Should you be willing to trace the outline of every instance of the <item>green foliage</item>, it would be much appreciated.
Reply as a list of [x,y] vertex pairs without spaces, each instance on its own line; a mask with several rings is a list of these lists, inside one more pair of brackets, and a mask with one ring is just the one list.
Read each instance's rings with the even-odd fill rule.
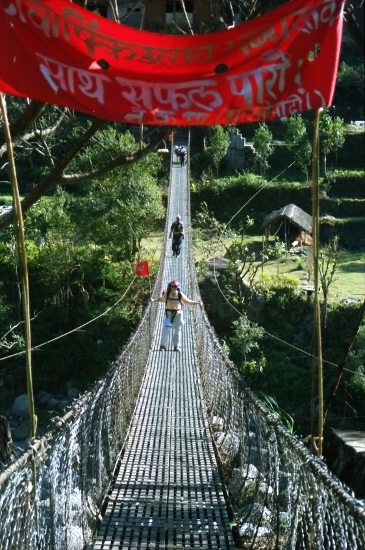
[[[307,185],[296,181],[283,180],[269,184],[263,176],[248,173],[237,176],[206,180],[204,184],[197,182],[195,187],[196,192],[192,194],[192,207],[194,215],[202,202],[206,202],[211,210],[220,222],[228,222],[234,216],[230,227],[235,229],[242,218],[248,214],[254,219],[254,225],[248,229],[250,234],[262,232],[262,223],[266,215],[273,210],[293,202],[306,211],[310,211],[310,193]],[[239,208],[243,213],[236,215]]]
[[239,319],[233,322],[233,335],[231,339],[232,344],[237,348],[238,348],[245,358],[253,349],[259,349],[258,341],[263,337],[264,333],[263,329],[256,324],[249,321],[246,316],[240,316]]
[[326,159],[329,154],[334,152],[336,153],[343,146],[345,141],[344,126],[344,120],[339,117],[331,117],[327,109],[321,115],[319,121],[320,149],[324,162],[324,173],[326,176],[327,170]]
[[293,417],[279,406],[276,399],[273,397],[264,393],[265,392],[259,392],[260,398],[266,405],[269,410],[276,418],[280,422],[285,425],[290,433],[294,433],[294,421]]
[[241,315],[232,325],[233,330],[232,335],[229,339],[230,356],[239,366],[241,373],[245,376],[246,382],[251,383],[263,374],[266,363],[266,359],[261,351],[259,347],[259,341],[264,337],[264,330],[256,324],[248,320],[247,315]]
[[280,240],[279,238],[275,238],[275,242],[272,244],[266,245],[265,250],[265,252],[269,259],[278,260],[279,260],[284,256],[286,255],[287,251],[285,243],[281,241]]
[[335,170],[327,173],[327,182],[329,187],[328,194],[332,197],[348,197],[365,198],[365,187],[364,182],[365,178],[365,174],[364,170]]
[[[121,297],[134,276],[130,265],[138,256],[141,239],[149,235],[164,215],[160,177],[163,166],[159,154],[151,154],[126,168],[115,170],[103,179],[78,186],[73,185],[65,191],[58,187],[52,196],[43,197],[28,212],[25,220],[31,300],[32,338],[34,346],[53,339],[102,314]],[[76,377],[81,386],[101,375],[140,319],[149,296],[149,286],[145,280],[136,280],[133,289],[120,304],[85,328],[44,347],[33,355],[34,383],[36,389],[59,390],[65,380]],[[0,333],[3,337],[0,354],[4,355],[24,348],[23,331],[15,248],[12,231],[2,232],[0,247],[0,277],[3,282],[0,288]],[[135,139],[128,132],[123,134],[111,127],[97,135],[95,147],[84,151],[67,170],[93,170],[117,155],[127,156],[136,150]],[[23,371],[23,358],[12,363],[12,377]],[[59,152],[66,144],[62,140],[55,146]],[[73,128],[72,138],[78,135],[80,128]]]
[[266,171],[269,166],[268,159],[272,154],[274,150],[272,144],[272,133],[268,127],[265,123],[261,123],[256,131],[255,131],[253,143],[256,155],[256,161],[259,169],[262,174]]
[[311,156],[311,146],[308,139],[306,126],[303,117],[300,115],[295,115],[287,119],[284,140],[285,138],[286,145],[291,154],[294,161],[301,171],[305,174],[308,180],[308,172]]
[[357,368],[357,369],[351,378],[348,386],[348,390],[353,394],[353,398],[357,393],[361,395],[362,403],[365,395],[365,367],[362,365]]
[[214,180],[214,173],[217,177],[220,164],[226,155],[230,141],[229,135],[226,129],[221,126],[215,126],[210,129],[208,144],[204,149],[204,150],[191,155],[191,170],[195,181],[192,185],[193,189],[196,185],[200,188],[209,186],[211,181]]
[[276,304],[280,308],[286,307],[294,301],[300,294],[300,281],[296,278],[290,275],[285,274],[275,275],[271,275],[264,273],[259,275],[258,279],[255,286],[256,291],[258,292],[265,301]]
[[[302,433],[308,433],[310,416],[311,378],[312,359],[308,355],[312,350],[313,326],[313,302],[302,294],[299,278],[288,275],[271,276],[265,273],[263,277],[257,277],[257,296],[253,296],[247,307],[249,318],[254,319],[266,330],[265,335],[258,341],[258,347],[253,346],[244,358],[246,340],[241,336],[237,338],[232,325],[221,335],[229,345],[231,358],[252,388],[264,392],[275,400],[281,410],[289,412],[289,429],[294,418]],[[262,221],[267,213],[292,202],[310,213],[310,189],[301,182],[281,179],[267,186],[264,178],[251,174],[240,175],[207,180],[205,185],[196,184],[200,192],[192,196],[193,209],[205,201],[207,210],[215,213],[217,220],[223,227],[237,211],[259,191],[258,196],[230,224],[233,230],[225,242],[228,249],[235,237],[234,245],[231,249],[232,269],[220,275],[220,287],[233,303],[242,307],[234,277],[239,264],[234,264],[234,258],[241,259],[245,246],[248,254],[256,252],[259,260],[260,245],[251,250],[247,237],[239,246],[240,224],[247,215],[255,221],[253,228],[246,226],[245,231],[260,234]],[[345,399],[356,412],[351,414],[365,417],[364,373],[363,369],[365,344],[364,337],[358,335],[346,364],[345,379],[332,408],[335,414],[350,413],[351,408],[344,404]],[[341,359],[354,328],[360,306],[343,306],[330,303],[327,326],[323,333],[323,357],[337,365]],[[340,196],[362,198],[364,189],[364,170],[338,170],[330,172],[329,193]],[[364,234],[364,220],[337,219],[333,221],[333,228],[344,233],[347,227],[346,240],[342,240],[342,246],[348,242],[350,236],[357,239]],[[344,266],[344,271],[349,275],[359,274],[361,261],[359,252],[353,253]],[[280,241],[270,250],[264,251],[271,259],[280,259],[286,252],[285,247]],[[326,364],[325,373],[325,392],[334,378],[336,367]],[[333,215],[333,205],[329,200],[323,212]],[[297,260],[297,267],[307,269],[306,260],[301,258]],[[336,206],[340,212],[343,206],[339,201]],[[358,286],[353,294],[362,293]],[[355,146],[356,151],[360,151],[360,146]],[[291,348],[286,342],[296,348]]]
[[237,176],[233,176],[214,178],[212,174],[210,176],[205,173],[198,179],[192,181],[191,188],[194,193],[198,193],[204,190],[208,190],[216,195],[219,195],[223,192],[228,192],[231,190],[239,189],[242,193],[242,190],[247,189],[247,191],[252,191],[267,182],[263,176],[251,173],[247,173]]
[[216,170],[216,174],[218,175],[219,167],[220,163],[225,156],[227,152],[229,146],[230,140],[229,135],[226,129],[221,126],[215,126],[211,128],[210,140],[209,153],[213,164]]
[[343,61],[342,61],[339,66],[337,77],[337,82],[339,85],[350,86],[358,86],[363,88],[364,84],[364,69],[363,65],[350,65]]
[[157,219],[161,219],[164,213],[161,204],[161,195],[155,181],[147,174],[135,171],[114,179],[111,174],[106,180],[94,184],[88,196],[74,205],[74,210],[80,220],[84,217],[83,212],[88,211],[87,218],[80,228],[84,241],[92,238],[95,244],[102,245],[114,250],[113,254],[117,254],[121,258],[134,259],[139,249],[142,238],[148,236],[154,227]]
[[203,252],[208,256],[216,254],[223,237],[231,236],[232,232],[226,228],[225,224],[220,223],[209,210],[207,204],[203,201],[200,206],[200,210],[196,214],[194,222],[194,239],[201,241],[201,247]]
[[[247,301],[251,295],[251,290],[254,285],[255,278],[257,273],[263,264],[267,261],[267,257],[263,256],[262,251],[255,250],[254,248],[246,244],[243,233],[245,228],[242,228],[241,236],[228,247],[226,254],[230,261],[229,267],[236,281],[236,288],[235,292],[239,297],[239,302],[242,302],[242,292],[243,294],[242,284],[248,284],[250,288],[250,292],[246,287],[244,301]],[[247,227],[251,226],[248,222]]]
[[130,131],[120,132],[115,126],[109,126],[99,131],[93,139],[93,143],[89,146],[84,148],[77,158],[77,168],[84,167],[87,171],[97,166],[111,160],[117,156],[130,156],[138,150],[138,145]]
[[339,117],[331,117],[327,110],[320,116],[320,122],[319,126],[321,142],[321,149],[323,154],[326,155],[333,151],[336,151],[343,146],[345,140],[344,131],[344,121]]

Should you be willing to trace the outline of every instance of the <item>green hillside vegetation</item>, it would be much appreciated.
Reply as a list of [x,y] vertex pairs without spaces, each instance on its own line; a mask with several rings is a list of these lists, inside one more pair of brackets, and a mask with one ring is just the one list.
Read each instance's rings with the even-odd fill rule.
[[[213,257],[224,257],[230,260],[226,271],[219,275],[220,288],[232,307],[230,324],[219,322],[220,308],[208,308],[208,312],[233,360],[251,386],[276,400],[280,408],[294,420],[296,428],[306,434],[309,430],[311,391],[313,309],[311,297],[303,289],[303,285],[313,283],[310,276],[311,264],[310,258],[304,254],[291,254],[272,236],[267,246],[272,247],[271,256],[263,260],[263,220],[271,212],[292,203],[311,214],[311,184],[289,168],[278,177],[271,165],[266,175],[258,175],[249,171],[228,175],[215,178],[209,169],[199,172],[202,161],[201,153],[197,160],[192,158],[192,167],[198,177],[192,179],[192,207],[195,224],[195,252],[199,273],[203,278],[206,271],[205,261]],[[358,332],[358,322],[362,303],[365,298],[365,171],[359,165],[364,158],[358,154],[356,169],[334,168],[320,181],[321,253],[325,258],[335,235],[339,244],[336,271],[329,292],[326,324],[323,328],[323,350],[325,361],[325,390],[327,398],[339,363],[346,359],[346,369],[341,387],[327,415],[327,425],[337,425],[346,422],[353,426],[364,425],[365,413],[364,326]],[[203,289],[203,299],[220,302],[222,298],[217,294],[216,287],[206,282]],[[290,156],[282,145],[283,154],[274,151],[272,159],[281,154],[281,165],[289,165]],[[363,143],[364,133],[355,132],[350,139],[357,140],[357,152]],[[346,358],[348,342],[357,333],[351,354]],[[349,297],[353,298],[353,304],[347,305],[341,301]],[[261,327],[262,332],[251,333],[256,326]],[[246,281],[243,286],[240,277],[244,271]],[[237,310],[241,312],[242,317],[238,318]],[[227,304],[224,300],[226,317]],[[334,261],[329,261],[330,269]]]
[[[51,194],[43,197],[28,211],[25,221],[26,240],[30,286],[33,346],[42,345],[42,349],[33,352],[33,370],[35,394],[41,390],[57,393],[65,391],[67,381],[72,380],[77,387],[82,390],[103,374],[128,339],[142,316],[150,292],[146,281],[137,278],[129,289],[134,276],[132,267],[143,252],[141,241],[164,223],[165,211],[162,200],[166,178],[166,169],[163,159],[155,152],[128,169],[118,170],[99,181],[90,181],[81,188],[58,189]],[[16,266],[16,246],[11,226],[0,233],[0,332],[1,336],[0,358],[21,352],[24,348],[19,271]],[[25,391],[24,355],[0,362],[0,413],[4,413],[17,395]],[[95,318],[94,322],[56,341],[47,342],[71,331]],[[11,195],[3,193],[1,199],[2,205],[11,204]],[[158,257],[150,254],[151,270],[157,269]],[[134,139],[125,134],[126,147],[134,148]]]
[[[199,140],[192,139],[192,207],[195,226],[195,253],[208,313],[230,355],[247,382],[257,391],[275,400],[284,417],[294,419],[295,428],[305,434],[310,433],[310,411],[312,395],[312,369],[313,307],[311,298],[301,289],[308,279],[310,268],[307,256],[283,252],[272,237],[270,245],[278,247],[275,256],[262,263],[263,222],[267,214],[293,203],[311,215],[310,161],[301,153],[307,151],[313,132],[313,115],[305,112],[294,126],[289,142],[286,121],[276,121],[268,125],[273,141],[273,151],[268,158],[266,170],[260,174],[253,152],[246,146],[244,166],[232,168],[227,155],[220,163],[219,178],[215,178],[215,167],[209,167],[209,130],[206,134],[204,150],[199,145]],[[323,329],[323,353],[325,360],[325,399],[329,401],[338,363],[345,361],[345,367],[339,388],[326,416],[327,425],[365,427],[365,333],[364,320],[358,331],[361,304],[365,297],[365,130],[354,124],[354,120],[364,120],[364,79],[363,56],[350,40],[343,44],[334,104],[328,113],[344,137],[340,147],[336,142],[336,134],[327,155],[325,174],[322,153],[320,171],[320,248],[324,257],[333,238],[338,237],[339,250],[334,278],[329,289],[326,325]],[[219,275],[219,285],[226,298],[221,297],[213,281],[204,277],[207,270],[205,261],[213,256],[231,258],[227,270]],[[249,124],[238,129],[248,144],[253,144],[259,124]],[[205,231],[202,211],[214,218],[215,231]],[[243,271],[252,290],[238,282]],[[354,304],[348,306],[340,301],[349,297],[354,298]],[[350,353],[347,347],[356,333]],[[323,133],[320,142],[328,139],[329,134]],[[227,223],[229,227],[217,237]],[[234,309],[228,308],[227,299]]]

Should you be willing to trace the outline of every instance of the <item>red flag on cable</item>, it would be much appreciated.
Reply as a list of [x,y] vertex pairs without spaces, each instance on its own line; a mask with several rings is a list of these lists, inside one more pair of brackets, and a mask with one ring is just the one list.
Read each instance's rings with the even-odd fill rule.
[[288,117],[293,114],[331,105],[335,87],[342,33],[344,0],[296,0],[288,1],[263,15],[230,29],[192,36],[161,34],[138,30],[102,17],[67,0],[1,0],[0,5],[0,90],[6,93],[63,106],[108,120],[116,120],[124,123],[172,126],[190,126],[229,125]]
[[136,275],[142,277],[148,276],[150,275],[149,270],[149,265],[147,260],[140,261],[140,262],[134,266],[134,270]]

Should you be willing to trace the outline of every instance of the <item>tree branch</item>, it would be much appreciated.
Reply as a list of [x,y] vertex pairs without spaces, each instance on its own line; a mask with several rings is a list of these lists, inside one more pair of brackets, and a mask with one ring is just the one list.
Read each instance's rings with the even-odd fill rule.
[[[108,122],[100,119],[96,119],[89,128],[70,149],[61,161],[23,200],[21,204],[23,213],[24,213],[44,194],[53,186],[58,184],[66,167],[96,132],[105,126]],[[0,217],[0,228],[5,228],[13,222],[14,214],[13,209]]]
[[133,155],[128,157],[124,156],[117,157],[106,164],[102,167],[85,173],[68,175],[63,175],[60,179],[58,183],[62,185],[66,185],[75,184],[87,180],[98,178],[103,176],[112,170],[121,166],[129,165],[140,160],[156,149],[166,136],[166,129],[164,129],[159,131],[154,140],[149,143],[145,148],[140,150]]
[[362,304],[357,322],[353,333],[347,342],[343,358],[338,365],[334,380],[331,384],[326,402],[326,409],[324,414],[324,418],[325,418],[337,393],[343,374],[346,362],[361,324],[364,317],[365,311],[365,300]]
[[[104,167],[86,174],[75,175],[70,177],[64,176],[63,172],[67,166],[91,138],[94,134],[108,124],[108,120],[96,119],[88,130],[79,139],[68,152],[62,160],[23,200],[21,204],[23,213],[24,213],[48,191],[53,187],[59,184],[70,184],[97,177],[104,175],[111,170],[123,164],[130,164],[139,160],[158,147],[158,146],[166,136],[168,130],[164,127],[158,128],[155,138],[146,148],[138,152],[132,157],[120,157],[109,163]],[[0,228],[2,229],[8,226],[13,222],[14,214],[13,209],[0,216]],[[157,131],[153,129],[152,133]]]
[[[10,129],[11,135],[13,141],[23,135],[25,131],[39,116],[41,112],[44,108],[45,104],[37,102],[31,102],[24,112],[22,113],[16,121],[11,124]],[[5,138],[3,129],[1,129],[0,134],[0,151],[1,153],[4,146],[6,151]]]
[[[42,129],[35,129],[32,131],[25,134],[22,133],[15,135],[12,134],[12,139],[14,149],[19,146],[19,142],[27,141],[34,138],[41,136],[46,136],[54,133],[63,120],[65,116],[65,112],[62,112],[59,118],[53,126],[48,128]],[[6,152],[7,148],[5,142],[2,146],[0,137],[0,156]],[[30,124],[34,123],[36,119],[33,119]]]

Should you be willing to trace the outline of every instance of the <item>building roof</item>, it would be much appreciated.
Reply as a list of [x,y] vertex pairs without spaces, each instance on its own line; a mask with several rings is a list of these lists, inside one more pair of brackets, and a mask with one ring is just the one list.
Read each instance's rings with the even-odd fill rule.
[[300,208],[294,204],[290,204],[285,206],[278,210],[272,212],[265,217],[263,224],[264,229],[274,223],[283,219],[287,219],[293,224],[311,235],[312,229],[312,217]]

